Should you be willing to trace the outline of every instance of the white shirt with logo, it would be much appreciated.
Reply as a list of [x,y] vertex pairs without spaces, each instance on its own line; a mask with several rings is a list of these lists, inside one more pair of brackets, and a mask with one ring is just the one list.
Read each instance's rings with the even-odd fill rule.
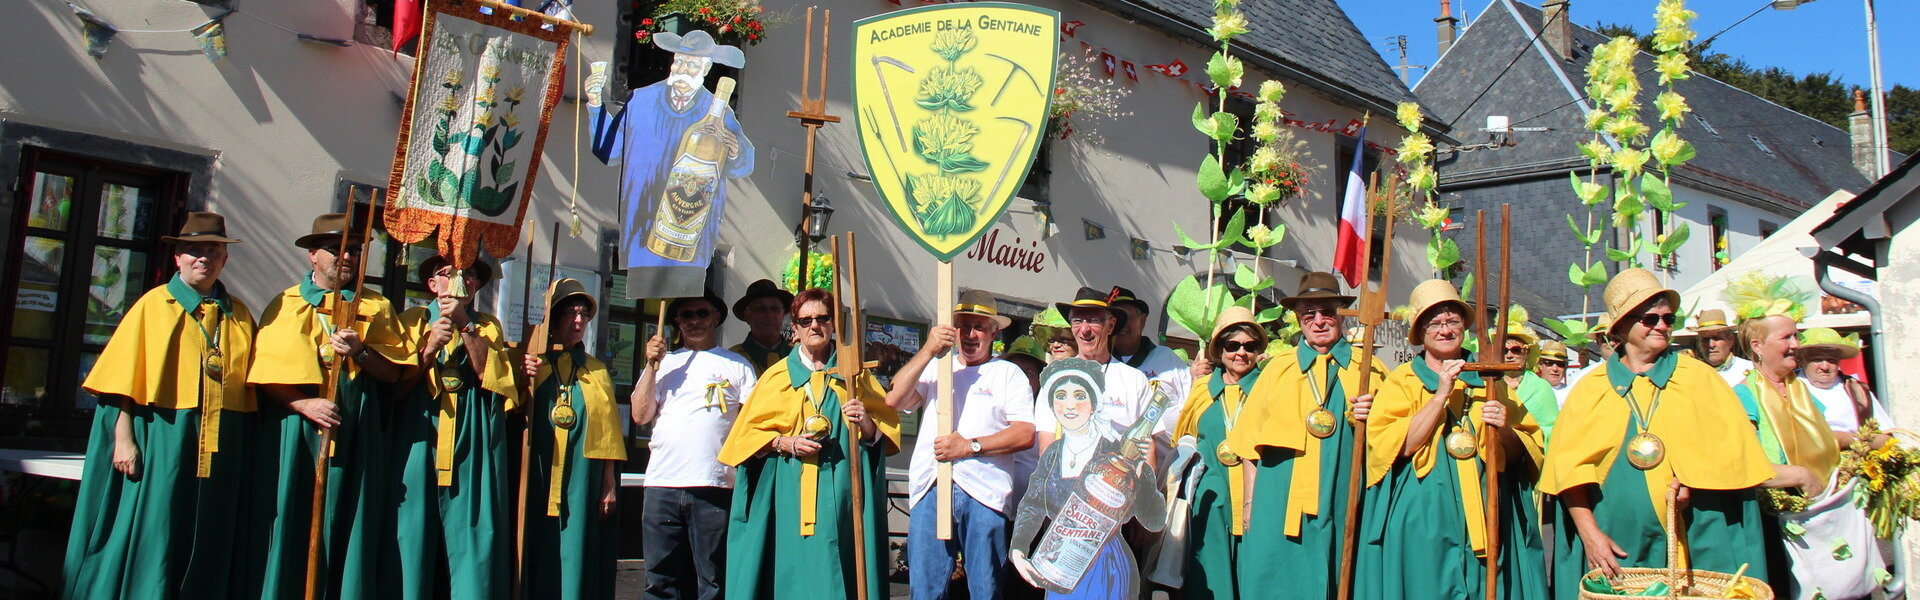
[[[1098,415],[1104,419],[1106,427],[1102,431],[1103,437],[1115,440],[1121,439],[1143,414],[1150,401],[1149,380],[1141,371],[1115,359],[1103,365],[1104,378],[1104,388],[1100,396],[1100,403],[1096,410]],[[1048,398],[1041,397],[1036,399],[1033,412],[1036,431],[1042,434],[1057,434],[1058,423]],[[1168,410],[1174,410],[1171,391],[1167,391],[1169,398]]]
[[649,445],[650,455],[645,474],[647,487],[733,487],[733,468],[719,462],[718,453],[745,399],[751,395],[758,376],[751,363],[739,354],[723,348],[697,351],[682,348],[669,353],[663,358],[656,373],[654,392],[658,409]]
[[[954,431],[963,438],[976,439],[1000,432],[1015,423],[1033,423],[1033,393],[1024,371],[1011,362],[997,359],[969,367],[955,361],[952,379],[955,391],[953,402],[956,417],[953,421]],[[964,458],[953,463],[953,479],[956,487],[984,506],[1005,514],[1011,501],[1019,497],[1037,460],[1037,452],[1029,449],[1021,452]],[[937,369],[930,365],[916,382],[915,389],[923,399],[920,427],[911,459],[909,473],[910,505],[915,505],[935,486],[937,461],[934,456],[934,442],[940,434],[937,411]],[[955,353],[942,360],[956,360]]]

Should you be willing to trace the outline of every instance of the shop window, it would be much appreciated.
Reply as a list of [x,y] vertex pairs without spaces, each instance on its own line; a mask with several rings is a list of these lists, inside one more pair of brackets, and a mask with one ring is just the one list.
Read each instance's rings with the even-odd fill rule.
[[[146,290],[164,281],[174,271],[157,237],[177,227],[187,180],[186,174],[113,163],[27,147],[24,151],[10,241],[15,260],[0,287],[0,293],[14,298],[12,310],[0,312],[0,342],[6,345],[0,362],[0,438],[24,435],[84,438],[84,414],[99,402],[94,395],[78,388],[121,319]],[[28,431],[29,423],[57,426]]]

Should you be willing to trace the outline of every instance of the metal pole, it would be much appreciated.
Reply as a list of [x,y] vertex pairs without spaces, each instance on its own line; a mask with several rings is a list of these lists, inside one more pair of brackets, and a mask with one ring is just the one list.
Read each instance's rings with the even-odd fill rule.
[[1880,56],[1874,0],[1864,0],[1867,44],[1868,43],[1871,92],[1874,162],[1875,168],[1874,179],[1884,176],[1890,171],[1889,145],[1881,70]]

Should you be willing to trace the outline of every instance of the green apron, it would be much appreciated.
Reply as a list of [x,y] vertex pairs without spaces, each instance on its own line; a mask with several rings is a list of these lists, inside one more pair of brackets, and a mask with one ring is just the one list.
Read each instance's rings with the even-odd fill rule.
[[[1215,401],[1205,409],[1198,421],[1195,435],[1200,455],[1205,467],[1195,485],[1189,511],[1187,558],[1183,585],[1187,598],[1194,600],[1233,600],[1238,598],[1238,548],[1243,541],[1232,533],[1232,511],[1229,478],[1238,475],[1236,470],[1221,463],[1211,450],[1226,440],[1225,408],[1215,392]],[[1217,389],[1222,380],[1219,372],[1210,375],[1208,384]],[[1251,389],[1253,381],[1242,381],[1242,389]]]
[[[393,408],[380,402],[377,384],[349,380],[340,386],[338,407],[342,421],[335,434],[335,451],[329,463],[321,578],[324,596],[337,600],[388,598],[393,595],[380,588],[381,571],[398,568],[382,560],[394,554],[387,547],[397,543],[389,522],[394,510],[389,486],[393,452]],[[315,459],[320,439],[317,427],[289,408],[276,402],[265,402],[259,411],[255,429],[257,451],[252,452],[252,486],[260,492],[250,502],[249,534],[259,551],[248,553],[259,561],[259,598],[303,598],[312,507]]]
[[[1244,563],[1239,573],[1243,590],[1286,590],[1289,598],[1334,598],[1339,574],[1340,545],[1344,526],[1348,482],[1352,468],[1352,447],[1355,430],[1347,419],[1338,417],[1334,434],[1320,440],[1319,515],[1302,515],[1299,537],[1285,536],[1285,521],[1288,510],[1288,497],[1297,451],[1266,447],[1258,464],[1251,521],[1241,549]],[[1336,415],[1347,415],[1348,405],[1343,384],[1329,382],[1325,369],[1315,375],[1321,384],[1330,386],[1325,407]],[[1312,349],[1304,344],[1300,346],[1303,358],[1312,364]],[[1339,376],[1347,361],[1336,357],[1334,375]],[[1357,580],[1371,571],[1356,562]],[[1350,359],[1349,349],[1337,349],[1335,356]],[[1273,564],[1300,565],[1284,569],[1270,568]]]
[[[595,600],[613,598],[619,526],[618,513],[601,518],[599,504],[605,491],[603,465],[584,455],[591,411],[586,408],[577,375],[570,382],[576,424],[568,436],[566,448],[556,449],[552,412],[563,377],[558,372],[541,383],[529,408],[531,449],[528,462],[528,495],[526,522],[525,598],[547,600]],[[556,452],[561,452],[566,462],[559,517],[547,516],[547,499],[552,475],[552,463]],[[572,362],[584,376],[586,359],[576,349]],[[548,364],[556,364],[557,352],[548,354]],[[501,557],[510,568],[511,553]],[[481,419],[463,419],[463,423]]]

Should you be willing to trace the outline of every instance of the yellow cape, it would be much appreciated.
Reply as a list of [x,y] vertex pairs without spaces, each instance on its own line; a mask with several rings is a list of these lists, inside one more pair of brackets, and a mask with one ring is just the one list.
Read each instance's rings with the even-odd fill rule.
[[[164,284],[143,294],[124,316],[82,386],[98,395],[127,397],[134,404],[167,409],[201,409],[196,476],[211,477],[211,455],[219,451],[220,425],[219,411],[254,412],[257,407],[255,397],[247,387],[256,325],[248,307],[236,298],[228,297],[229,309],[222,312],[205,305],[184,308]],[[205,336],[217,330],[221,378],[210,377],[205,366],[210,354]]]
[[[1657,407],[1653,407],[1648,431],[1661,439],[1667,449],[1664,462],[1645,472],[1646,487],[1656,515],[1665,514],[1669,482],[1676,477],[1684,485],[1700,489],[1727,490],[1751,488],[1773,476],[1737,396],[1714,369],[1693,358],[1681,355]],[[1630,407],[1613,387],[1608,372],[1617,364],[1609,361],[1581,379],[1569,393],[1555,428],[1555,436],[1544,462],[1538,490],[1555,495],[1580,485],[1603,483],[1619,453],[1630,419]],[[1632,390],[1643,410],[1648,410],[1656,388],[1647,377],[1633,377]]]
[[[538,390],[549,379],[560,373],[572,374],[574,381],[558,381],[559,388],[572,388],[568,393],[577,393],[573,410],[585,412],[585,437],[582,442],[584,456],[588,459],[624,461],[627,457],[617,405],[613,397],[614,390],[606,365],[590,355],[579,353],[583,359],[578,369],[574,369],[574,351],[561,351],[547,354],[532,380],[532,388]],[[546,434],[554,438],[547,508],[547,516],[560,516],[568,453],[568,438],[573,431],[553,425]]]
[[[1255,416],[1247,412],[1254,407],[1246,405],[1255,398],[1244,393],[1240,383],[1225,385],[1218,399],[1211,392],[1210,380],[1221,376],[1216,372],[1194,382],[1190,387],[1189,395],[1177,420],[1173,435],[1175,441],[1187,436],[1197,436],[1199,420],[1216,400],[1222,403],[1224,412],[1242,417]],[[1246,523],[1246,505],[1245,474],[1252,466],[1252,459],[1243,460],[1230,468],[1219,464],[1217,458],[1206,449],[1201,449],[1202,459],[1216,461],[1208,464],[1209,468],[1229,468],[1230,474],[1225,478],[1228,484],[1231,520],[1230,533],[1243,536]],[[1250,428],[1253,422],[1236,417],[1226,424],[1229,449],[1234,432]],[[1257,456],[1252,454],[1241,454],[1248,457]]]
[[1840,463],[1840,448],[1817,402],[1812,399],[1805,380],[1796,376],[1786,381],[1790,396],[1783,398],[1757,370],[1749,373],[1747,387],[1753,393],[1764,415],[1763,424],[1769,428],[1786,456],[1786,463],[1810,469],[1817,480],[1826,481]]
[[[294,285],[275,297],[263,313],[247,382],[253,384],[318,385],[325,382],[325,372],[320,361],[322,348],[332,352],[327,341],[328,333],[322,323],[328,317],[301,298],[301,285]],[[390,302],[376,293],[368,289],[356,300],[361,321],[357,329],[368,347],[395,364],[408,366],[416,364],[411,343],[401,336]],[[349,377],[358,376],[359,369],[355,361],[347,360]]]
[[[718,455],[720,462],[732,466],[738,466],[761,452],[777,437],[798,435],[804,419],[811,414],[806,389],[795,386],[789,358],[774,362],[759,379],[752,394],[742,407]],[[885,392],[871,376],[857,377],[858,397],[882,436],[882,451],[887,455],[898,453],[900,446],[898,413],[885,403]],[[800,477],[801,535],[812,535],[817,516],[818,454],[804,460]],[[849,393],[845,381],[828,375],[828,368],[807,373],[804,385],[815,390],[814,396],[824,398],[827,390],[831,390],[837,398],[846,399]]]
[[[1311,366],[1312,378],[1300,369],[1298,352],[1283,352],[1268,363],[1251,393],[1255,401],[1248,421],[1253,427],[1243,427],[1229,436],[1230,448],[1243,456],[1260,456],[1264,448],[1282,449],[1296,455],[1288,492],[1285,535],[1298,537],[1304,515],[1320,515],[1321,451],[1350,452],[1349,448],[1323,448],[1321,439],[1307,432],[1306,422],[1308,415],[1318,408],[1324,389],[1316,390],[1313,385],[1329,386],[1326,376],[1327,363],[1334,360],[1332,354],[1318,354]],[[1359,395],[1361,373],[1358,356],[1354,356],[1347,365],[1334,373],[1348,402]],[[1368,393],[1378,393],[1387,373],[1376,359],[1369,375]]]
[[[504,411],[518,410],[522,403],[500,324],[494,316],[481,313],[473,322],[487,349],[485,356],[471,362],[484,364],[484,373],[478,383],[482,389],[500,396]],[[445,393],[438,373],[430,366],[416,384],[425,386],[429,396],[438,399],[435,454],[435,469],[439,486],[451,486],[454,466],[455,442],[459,412],[457,393]],[[417,348],[423,347],[431,326],[431,309],[417,306],[402,313],[398,321],[404,337]],[[462,348],[458,336],[441,352],[441,359],[445,360],[457,348]]]

